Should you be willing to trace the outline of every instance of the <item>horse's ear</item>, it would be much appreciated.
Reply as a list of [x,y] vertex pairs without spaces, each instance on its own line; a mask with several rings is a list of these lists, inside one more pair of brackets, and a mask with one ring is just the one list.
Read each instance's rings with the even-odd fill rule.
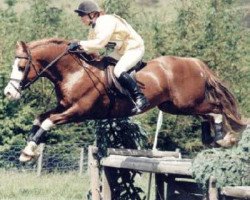
[[16,53],[17,55],[22,54],[27,54],[27,47],[26,43],[22,41],[18,41],[16,44]]
[[22,51],[26,52],[27,50],[27,46],[25,42],[23,41],[17,41],[16,45],[16,49],[22,50]]

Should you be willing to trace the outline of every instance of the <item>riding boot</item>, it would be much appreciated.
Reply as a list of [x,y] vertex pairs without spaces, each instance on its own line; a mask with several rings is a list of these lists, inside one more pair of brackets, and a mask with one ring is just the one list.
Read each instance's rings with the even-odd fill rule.
[[148,101],[140,89],[136,82],[128,73],[124,72],[123,72],[118,79],[119,83],[125,88],[128,90],[132,97],[135,102],[136,106],[136,111],[134,108],[133,111],[140,112],[148,106],[149,106],[149,102]]

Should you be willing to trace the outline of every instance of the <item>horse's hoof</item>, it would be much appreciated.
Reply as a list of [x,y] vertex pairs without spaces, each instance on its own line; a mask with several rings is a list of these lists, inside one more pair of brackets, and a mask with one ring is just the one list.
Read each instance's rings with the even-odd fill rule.
[[22,162],[28,162],[32,160],[33,158],[33,157],[22,153],[19,158],[19,161]]
[[232,146],[231,142],[224,139],[220,140],[214,141],[221,147],[227,148]]
[[38,147],[36,143],[32,141],[30,141],[30,143],[29,141],[27,145],[21,152],[21,153],[26,155],[29,156],[33,157],[36,156],[36,151]]

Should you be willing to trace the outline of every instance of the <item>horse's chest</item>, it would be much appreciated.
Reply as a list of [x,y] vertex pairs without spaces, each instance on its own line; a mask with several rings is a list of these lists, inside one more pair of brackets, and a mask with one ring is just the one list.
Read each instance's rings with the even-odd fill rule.
[[65,79],[65,81],[63,81],[63,85],[64,91],[72,92],[73,91],[77,90],[81,84],[81,82],[83,79],[83,70],[79,70],[79,71],[74,72],[67,75]]

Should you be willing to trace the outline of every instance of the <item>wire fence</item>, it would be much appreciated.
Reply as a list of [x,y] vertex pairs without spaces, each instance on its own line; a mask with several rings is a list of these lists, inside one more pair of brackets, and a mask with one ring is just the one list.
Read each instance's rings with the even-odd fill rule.
[[74,145],[58,144],[54,145],[50,145],[40,144],[40,155],[37,160],[31,162],[25,163],[20,163],[19,158],[21,151],[24,147],[23,145],[14,145],[6,147],[1,147],[0,152],[0,168],[5,170],[12,171],[30,171],[37,172],[38,177],[41,173],[62,172],[73,172],[71,171],[79,172],[79,175],[83,174],[87,168],[87,149],[76,144]]
[[7,76],[3,74],[0,73],[0,91],[1,89],[0,95],[0,99],[3,99],[4,97],[4,91],[3,93],[4,88],[7,84]]

